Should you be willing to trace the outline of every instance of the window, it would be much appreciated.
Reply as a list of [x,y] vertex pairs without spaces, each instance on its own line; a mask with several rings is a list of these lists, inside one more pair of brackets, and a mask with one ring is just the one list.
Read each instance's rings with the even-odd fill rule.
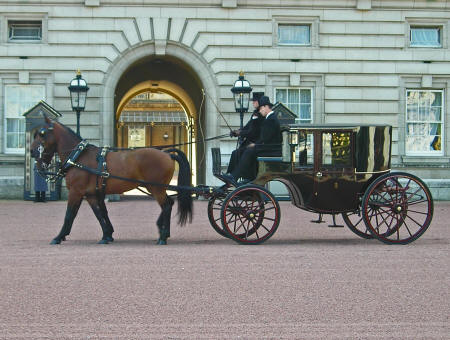
[[278,24],[278,45],[311,45],[311,25],[300,25],[282,24]]
[[5,152],[10,153],[23,153],[25,149],[25,118],[21,115],[24,113],[35,105],[41,100],[45,99],[45,85],[5,85],[5,125]]
[[42,21],[27,21],[9,20],[8,23],[8,39],[11,41],[42,41]]
[[277,88],[275,91],[275,95],[276,101],[284,104],[297,115],[298,118],[296,120],[297,123],[312,123],[312,89],[286,88]]
[[410,27],[410,47],[442,47],[441,38],[441,29],[438,27]]
[[351,150],[351,134],[348,132],[337,132],[325,133],[325,131],[322,135],[322,165],[336,167],[349,167],[352,165]]
[[312,167],[314,163],[314,136],[312,132],[304,131],[299,131],[298,138],[298,144],[296,148],[295,154],[298,154],[297,167]]
[[442,155],[443,125],[444,110],[443,97],[443,90],[407,90],[406,93],[406,155]]

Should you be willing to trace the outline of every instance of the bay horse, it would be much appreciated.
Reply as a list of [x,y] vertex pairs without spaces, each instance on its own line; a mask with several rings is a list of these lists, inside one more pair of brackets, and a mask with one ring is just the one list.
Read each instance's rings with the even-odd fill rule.
[[[65,177],[68,194],[67,208],[63,225],[58,235],[52,240],[50,244],[60,244],[70,234],[73,223],[83,199],[87,200],[101,226],[103,233],[103,238],[97,243],[106,244],[115,240],[112,236],[114,230],[109,218],[104,200],[106,194],[119,194],[141,186],[145,187],[157,201],[161,208],[161,212],[156,223],[159,230],[159,238],[156,244],[167,244],[167,240],[170,235],[170,223],[173,200],[167,195],[166,190],[173,176],[175,168],[175,160],[179,163],[178,185],[180,189],[177,196],[178,203],[179,223],[183,225],[192,221],[192,196],[189,190],[191,183],[191,175],[189,163],[185,155],[181,150],[173,149],[164,151],[153,148],[145,148],[121,150],[106,153],[104,159],[99,157],[103,149],[87,143],[75,132],[61,123],[51,120],[44,114],[45,124],[35,133],[31,146],[31,154],[37,161],[38,169],[46,169],[56,152],[59,156],[62,165],[58,173]],[[107,168],[107,172],[102,168],[100,162]],[[103,186],[99,190],[99,181]],[[108,174],[103,176],[98,174]]]

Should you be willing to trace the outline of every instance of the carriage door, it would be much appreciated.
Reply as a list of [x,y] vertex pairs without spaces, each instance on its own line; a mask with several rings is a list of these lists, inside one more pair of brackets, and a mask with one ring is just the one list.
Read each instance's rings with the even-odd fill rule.
[[352,130],[323,130],[317,132],[318,135],[316,140],[315,147],[320,151],[316,153],[315,180],[315,198],[318,206],[329,207],[331,211],[344,211],[355,206],[355,201],[356,197],[352,188],[354,184],[353,172],[354,168],[353,161],[353,134]]

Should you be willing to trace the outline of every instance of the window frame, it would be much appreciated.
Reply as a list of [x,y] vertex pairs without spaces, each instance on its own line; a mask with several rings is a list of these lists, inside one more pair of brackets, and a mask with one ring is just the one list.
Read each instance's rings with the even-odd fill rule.
[[[7,36],[8,42],[42,42],[43,34],[43,25],[42,20],[18,20],[10,19],[7,23]],[[39,34],[38,38],[33,38],[33,36],[23,37],[19,37],[15,38],[11,36],[12,29],[17,26],[18,27],[30,27],[38,28]]]
[[[319,17],[311,16],[295,16],[289,17],[279,16],[275,16],[272,18],[273,26],[273,47],[286,48],[305,48],[318,47],[319,43],[318,34],[319,28]],[[292,26],[309,26],[310,44],[301,44],[279,43],[279,25]]]
[[[409,29],[409,46],[412,48],[442,48],[443,46],[443,27],[438,25],[436,26],[413,25],[411,25]],[[412,33],[414,29],[437,29],[438,31],[438,44],[436,45],[413,44],[412,37]]]
[[[301,98],[300,94],[301,90],[309,90],[310,92],[310,116],[309,123],[305,123],[306,120],[301,120],[300,115],[301,111],[297,113],[292,110],[289,106],[289,102],[283,103],[285,105],[296,114],[298,114],[298,118],[295,120],[297,124],[312,124],[314,121],[314,88],[312,87],[302,86],[298,87],[290,86],[275,86],[274,89],[274,97],[276,102],[277,94],[277,90],[298,90],[299,94],[299,99]],[[294,103],[299,105],[299,109],[301,105],[302,104],[300,100],[299,103]]]
[[[36,87],[34,88],[40,87],[42,92],[42,97],[38,100],[46,100],[46,94],[47,90],[45,84],[28,84],[12,83],[8,84],[4,84],[3,89],[4,94],[3,111],[3,139],[2,141],[4,146],[3,150],[5,154],[17,154],[21,155],[25,154],[25,148],[12,148],[8,147],[7,142],[7,119],[21,119],[26,120],[22,115],[27,110],[33,107],[33,106],[28,107],[24,112],[18,112],[16,117],[8,117],[7,112],[9,101],[8,103],[8,98],[11,97],[7,92],[9,87],[10,88],[14,86],[23,87]],[[24,132],[26,134],[26,126]],[[36,103],[30,105],[38,104]]]
[[[277,26],[277,45],[280,46],[311,46],[312,37],[311,34],[312,29],[311,24],[295,23],[279,23]],[[293,43],[281,42],[280,39],[280,27],[308,27],[309,39],[310,40],[306,43],[300,43],[302,42],[297,43]]]
[[[24,14],[12,13],[2,13],[0,16],[0,30],[1,34],[0,41],[1,43],[10,44],[48,44],[48,13],[44,12],[38,13]],[[9,39],[9,28],[11,22],[41,22],[41,39]]]
[[[405,120],[404,131],[405,135],[404,140],[405,146],[404,148],[406,156],[443,156],[445,153],[445,118],[446,112],[445,93],[445,89],[434,89],[412,88],[406,88],[404,93],[405,97]],[[441,129],[441,150],[418,151],[414,151],[408,150],[407,146],[408,130],[408,124],[416,122],[412,120],[408,120],[408,92],[437,92],[441,93],[441,119],[440,123]],[[428,119],[428,123],[432,120]],[[417,122],[421,122],[418,119]]]
[[[448,22],[440,19],[426,18],[428,19],[407,17],[405,20],[405,37],[404,35],[405,43],[405,48],[410,49],[446,49],[448,45],[447,41],[448,39]],[[440,32],[440,46],[436,46],[414,45],[411,44],[411,28],[439,28]]]

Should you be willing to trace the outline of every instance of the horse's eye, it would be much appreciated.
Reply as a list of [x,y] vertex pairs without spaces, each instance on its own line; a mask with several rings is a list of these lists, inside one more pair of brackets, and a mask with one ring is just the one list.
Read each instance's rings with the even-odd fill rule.
[[44,137],[46,134],[46,129],[41,129],[39,132],[40,136]]

